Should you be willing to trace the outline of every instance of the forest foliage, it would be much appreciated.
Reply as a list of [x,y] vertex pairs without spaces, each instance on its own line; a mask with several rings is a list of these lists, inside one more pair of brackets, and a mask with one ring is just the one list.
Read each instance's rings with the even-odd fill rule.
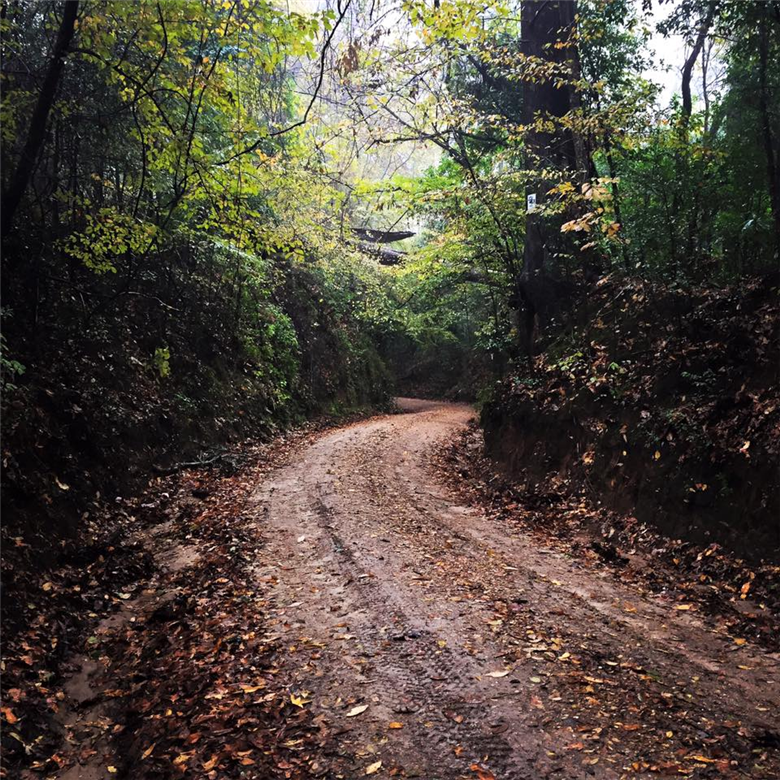
[[[134,449],[145,454],[133,467],[141,474],[154,461],[252,430],[264,430],[319,411],[383,403],[394,389],[471,398],[505,374],[520,378],[575,319],[590,285],[604,276],[631,277],[677,290],[732,285],[776,270],[780,247],[780,6],[777,2],[584,0],[549,4],[533,0],[410,0],[382,3],[347,0],[286,6],[267,0],[140,1],[83,0],[76,2],[19,2],[2,4],[3,362],[7,478],[22,499],[66,497],[61,485],[92,483],[74,449],[100,465]],[[687,43],[678,96],[664,105],[648,72],[653,7],[661,12],[660,34],[677,34]],[[353,228],[413,233],[394,250],[362,242]],[[545,32],[534,31],[534,21],[551,12]]]

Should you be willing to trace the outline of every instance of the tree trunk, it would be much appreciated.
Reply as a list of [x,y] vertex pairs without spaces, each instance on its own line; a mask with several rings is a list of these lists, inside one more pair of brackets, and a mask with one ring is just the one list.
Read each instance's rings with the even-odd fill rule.
[[64,63],[64,59],[73,37],[78,8],[78,0],[67,0],[64,4],[64,11],[47,72],[30,121],[29,131],[16,168],[11,178],[9,186],[2,196],[2,235],[5,236],[11,231],[16,210],[27,188],[45,136],[48,117],[56,95]]
[[682,120],[683,128],[687,132],[688,121],[692,113],[692,104],[691,83],[693,71],[696,62],[706,42],[713,20],[715,7],[711,5],[706,16],[702,19],[698,34],[692,50],[685,62],[682,71],[682,81],[681,85],[682,99]]
[[[532,129],[526,130],[525,143],[526,168],[543,170],[549,168],[575,170],[577,157],[574,140],[570,131],[549,132],[532,128],[535,118],[540,114],[560,118],[572,109],[572,91],[570,87],[557,88],[550,78],[539,81],[525,80],[521,124]],[[517,283],[517,297],[522,304],[523,310],[518,324],[521,349],[529,358],[533,351],[534,336],[540,311],[545,304],[543,276],[548,239],[538,206],[542,204],[550,183],[540,179],[527,184],[527,195],[536,195],[537,208],[527,211],[523,267]],[[577,3],[563,0],[524,0],[521,7],[521,29],[522,51],[525,56],[563,65],[571,62],[571,55],[566,48],[555,48],[554,43],[567,40],[573,27]]]
[[764,148],[767,162],[767,172],[770,198],[775,230],[775,251],[780,256],[780,173],[778,166],[776,144],[772,128],[772,123],[769,106],[769,91],[767,77],[769,49],[769,21],[768,11],[762,14],[759,42],[759,78],[760,82],[759,101],[762,123]]

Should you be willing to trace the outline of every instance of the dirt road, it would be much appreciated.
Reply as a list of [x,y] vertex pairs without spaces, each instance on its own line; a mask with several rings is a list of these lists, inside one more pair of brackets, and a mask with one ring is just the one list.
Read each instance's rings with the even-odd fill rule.
[[322,757],[332,773],[352,778],[369,774],[433,778],[540,778],[697,776],[778,777],[777,724],[780,672],[778,658],[724,633],[718,626],[662,594],[649,595],[621,570],[596,565],[543,546],[519,528],[501,527],[459,501],[437,482],[428,467],[433,445],[465,425],[473,413],[470,407],[402,399],[405,414],[383,417],[327,433],[259,487],[254,500],[257,522],[266,547],[254,570],[258,588],[271,589],[271,624],[298,663],[292,691],[332,738],[333,754]]

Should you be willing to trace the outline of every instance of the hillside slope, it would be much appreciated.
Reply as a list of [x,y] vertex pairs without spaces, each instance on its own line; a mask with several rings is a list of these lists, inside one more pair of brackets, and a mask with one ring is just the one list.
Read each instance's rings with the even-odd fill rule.
[[487,453],[527,485],[537,484],[550,475],[571,487],[582,489],[609,507],[655,525],[667,534],[705,543],[718,542],[746,555],[777,554],[780,549],[780,391],[778,387],[780,311],[777,277],[762,277],[728,289],[676,289],[647,282],[606,278],[589,291],[569,327],[547,346],[526,372],[514,374],[499,386],[482,413]]

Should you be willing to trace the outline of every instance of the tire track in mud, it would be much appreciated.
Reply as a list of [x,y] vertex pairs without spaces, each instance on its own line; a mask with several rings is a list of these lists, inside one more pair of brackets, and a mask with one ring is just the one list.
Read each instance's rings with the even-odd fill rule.
[[[440,647],[429,631],[417,628],[420,624],[420,616],[411,617],[383,586],[382,582],[371,578],[360,581],[358,588],[360,601],[375,614],[380,610],[390,610],[395,634],[389,641],[403,643],[403,650],[392,652],[370,637],[362,644],[372,656],[382,659],[382,665],[374,668],[373,690],[397,712],[402,711],[410,702],[431,726],[425,741],[415,740],[414,748],[419,756],[426,754],[437,772],[447,769],[447,778],[464,769],[464,762],[452,760],[459,745],[470,766],[488,756],[487,766],[502,777],[553,776],[538,743],[520,748],[480,725],[490,723],[490,710],[483,701],[469,701],[470,680],[479,672],[447,646]],[[365,570],[333,529],[333,512],[320,500],[317,505],[317,512],[345,571],[358,579]]]

